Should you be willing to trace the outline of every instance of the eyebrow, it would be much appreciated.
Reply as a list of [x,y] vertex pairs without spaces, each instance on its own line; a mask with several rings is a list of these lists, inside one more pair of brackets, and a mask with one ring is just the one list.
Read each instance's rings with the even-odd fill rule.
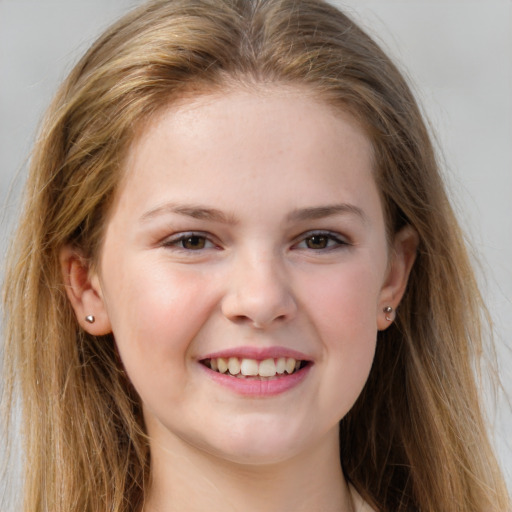
[[287,221],[301,221],[314,220],[342,214],[350,214],[359,217],[365,224],[369,221],[364,211],[360,208],[354,205],[346,203],[341,204],[338,204],[306,208],[298,209],[291,212],[287,217]]
[[146,212],[140,217],[140,221],[144,222],[159,216],[169,214],[176,214],[202,220],[207,220],[227,224],[236,224],[237,220],[234,216],[217,209],[198,205],[183,205],[171,203],[167,203],[150,210]]
[[[181,215],[201,220],[205,220],[227,224],[235,225],[239,222],[233,215],[227,214],[221,210],[200,205],[183,205],[172,203],[167,203],[145,212],[140,218],[140,222],[145,222],[161,215],[174,214]],[[346,203],[338,204],[297,209],[289,213],[286,220],[289,222],[298,222],[319,219],[342,214],[350,214],[359,217],[364,223],[368,223],[368,218],[362,209],[354,205]]]

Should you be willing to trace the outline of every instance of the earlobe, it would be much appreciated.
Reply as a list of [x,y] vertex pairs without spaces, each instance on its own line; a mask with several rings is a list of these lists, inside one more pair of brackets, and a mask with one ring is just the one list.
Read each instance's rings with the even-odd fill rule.
[[385,330],[394,321],[396,314],[396,310],[405,292],[410,273],[416,258],[417,250],[419,239],[417,232],[409,225],[400,230],[395,236],[385,281],[381,290],[377,313],[377,326],[378,330]]
[[60,258],[61,270],[66,291],[68,297],[74,310],[78,322],[84,330],[93,335],[104,335],[111,332],[111,327],[102,294],[100,282],[96,273],[91,272],[90,266],[86,259],[75,249],[69,246],[65,246],[60,253]]

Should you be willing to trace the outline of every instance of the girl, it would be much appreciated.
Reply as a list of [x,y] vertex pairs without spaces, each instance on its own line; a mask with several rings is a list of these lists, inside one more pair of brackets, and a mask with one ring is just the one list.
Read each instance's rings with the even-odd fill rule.
[[7,321],[5,352],[7,395],[21,391],[26,440],[25,511],[161,510],[504,511],[508,505],[506,491],[488,441],[473,370],[481,350],[480,323],[482,307],[457,223],[448,203],[426,128],[407,84],[378,46],[347,17],[329,5],[315,0],[155,0],[132,12],[105,33],[71,72],[50,108],[33,158],[23,213],[7,272],[4,299]]

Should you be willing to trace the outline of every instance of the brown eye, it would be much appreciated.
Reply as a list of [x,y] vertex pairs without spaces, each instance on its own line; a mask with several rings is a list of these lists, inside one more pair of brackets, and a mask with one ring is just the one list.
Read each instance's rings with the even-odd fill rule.
[[213,249],[219,247],[212,241],[212,237],[207,233],[197,232],[181,232],[183,233],[178,233],[162,241],[162,247],[172,250],[179,250],[187,252],[200,252],[198,251]]
[[204,249],[206,245],[206,239],[202,236],[193,235],[185,237],[180,240],[181,245],[184,249],[193,250],[197,250]]
[[320,231],[318,232],[309,232],[302,235],[299,242],[292,247],[296,249],[314,250],[323,252],[342,248],[350,246],[352,244],[347,241],[345,237],[337,233],[326,231]]
[[329,241],[329,237],[328,237],[324,235],[314,235],[305,239],[305,243],[307,248],[312,249],[325,249],[328,245]]

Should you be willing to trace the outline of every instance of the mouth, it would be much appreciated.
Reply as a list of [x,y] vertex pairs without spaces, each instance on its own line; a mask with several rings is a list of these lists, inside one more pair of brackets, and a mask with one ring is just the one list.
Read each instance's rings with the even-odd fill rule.
[[215,372],[240,379],[263,380],[270,380],[294,374],[313,363],[309,361],[297,359],[290,357],[269,358],[260,360],[250,358],[228,357],[217,357],[200,360],[200,363]]

